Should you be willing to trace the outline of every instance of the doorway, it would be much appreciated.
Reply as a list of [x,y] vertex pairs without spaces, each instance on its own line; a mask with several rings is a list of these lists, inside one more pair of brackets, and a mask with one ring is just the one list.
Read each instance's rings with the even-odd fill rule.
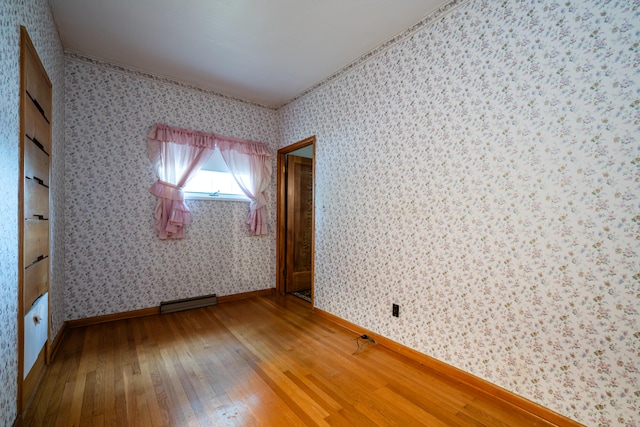
[[313,306],[314,276],[313,272],[314,254],[315,196],[315,137],[311,137],[278,150],[277,165],[277,246],[276,269],[277,273],[276,290],[278,294],[286,294],[291,293],[309,301]]

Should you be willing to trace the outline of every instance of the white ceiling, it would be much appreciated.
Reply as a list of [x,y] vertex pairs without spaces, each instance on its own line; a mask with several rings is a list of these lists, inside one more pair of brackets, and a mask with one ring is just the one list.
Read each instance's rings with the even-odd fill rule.
[[273,107],[283,104],[419,21],[449,0],[49,0],[65,50],[111,63],[188,83],[223,94]]

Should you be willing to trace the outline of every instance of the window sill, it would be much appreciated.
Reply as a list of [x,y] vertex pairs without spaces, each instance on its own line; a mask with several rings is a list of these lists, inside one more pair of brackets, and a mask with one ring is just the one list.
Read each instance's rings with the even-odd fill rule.
[[185,195],[185,200],[214,200],[225,201],[246,202],[250,202],[250,199],[242,196],[225,194],[215,194],[217,195],[206,193],[189,193],[185,192],[184,197]]

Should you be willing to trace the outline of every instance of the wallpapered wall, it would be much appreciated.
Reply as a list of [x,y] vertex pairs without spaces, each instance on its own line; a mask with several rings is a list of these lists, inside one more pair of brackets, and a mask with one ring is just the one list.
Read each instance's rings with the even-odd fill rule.
[[18,251],[18,187],[21,182],[19,175],[19,68],[20,24],[25,26],[53,84],[53,140],[51,194],[51,217],[52,247],[50,252],[52,261],[50,293],[51,301],[51,332],[53,337],[58,333],[64,319],[63,284],[64,274],[62,268],[64,256],[63,239],[64,229],[63,204],[64,188],[63,184],[64,170],[64,58],[62,49],[48,4],[45,0],[32,1],[22,0],[1,0],[0,5],[0,191],[2,198],[0,205],[0,276],[0,354],[0,425],[12,425],[16,416],[17,382],[17,353]]
[[84,58],[68,55],[66,66],[66,140],[67,146],[66,169],[66,319],[77,319],[158,306],[161,301],[211,294],[227,295],[275,287],[275,190],[269,214],[270,236],[251,237],[244,222],[248,209],[248,202],[188,201],[193,223],[187,230],[187,238],[179,241],[160,241],[155,231],[152,217],[156,200],[147,190],[156,179],[147,156],[146,136],[153,123],[161,122],[176,126],[264,142],[275,150],[280,139],[276,111]]
[[[640,250],[639,63],[640,1],[615,2],[475,1],[446,6],[400,39],[281,109],[285,146],[310,135],[317,135],[315,303],[320,308],[439,359],[588,425],[637,425],[640,421]],[[391,317],[391,303],[400,304],[400,318]]]

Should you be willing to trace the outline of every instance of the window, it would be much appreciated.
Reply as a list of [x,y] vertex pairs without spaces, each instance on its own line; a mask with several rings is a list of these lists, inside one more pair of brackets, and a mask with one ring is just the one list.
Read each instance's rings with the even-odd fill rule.
[[240,188],[223,159],[219,149],[216,147],[214,152],[210,158],[189,182],[184,189],[185,199],[213,200],[244,201],[249,202],[250,200],[243,192]]

